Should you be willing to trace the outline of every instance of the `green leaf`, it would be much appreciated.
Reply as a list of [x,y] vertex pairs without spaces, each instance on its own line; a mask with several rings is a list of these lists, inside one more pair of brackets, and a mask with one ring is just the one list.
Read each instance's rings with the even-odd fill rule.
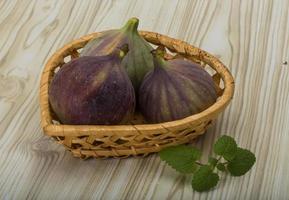
[[237,151],[237,145],[235,141],[232,137],[224,135],[225,136],[220,137],[216,142],[214,146],[214,151],[216,154],[221,156],[228,161],[233,160],[235,156]]
[[201,155],[201,151],[193,147],[189,147],[184,145],[180,145],[178,146],[174,146],[166,148],[160,151],[159,154],[161,159],[166,162],[173,168],[182,173],[192,173],[196,170],[198,166],[195,163],[196,160],[200,159]]
[[206,165],[205,166],[201,166],[194,174],[192,182],[192,188],[199,192],[205,191],[210,189],[217,185],[217,184],[219,180],[219,176],[215,173],[214,174],[210,166]]
[[208,159],[209,164],[213,167],[215,167],[218,161],[216,158],[210,157],[209,156],[209,161]]
[[223,163],[218,163],[216,167],[217,167],[218,170],[222,171],[226,171],[226,167],[225,166]]
[[229,161],[227,168],[229,172],[230,172],[232,176],[241,176],[248,172],[254,164],[256,160],[256,158],[254,154],[248,150],[240,148],[238,148],[237,151],[235,158],[231,161]]

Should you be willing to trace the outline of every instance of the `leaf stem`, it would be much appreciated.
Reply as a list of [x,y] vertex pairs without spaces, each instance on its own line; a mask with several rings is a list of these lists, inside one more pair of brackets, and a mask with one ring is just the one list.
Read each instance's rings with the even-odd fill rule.
[[216,167],[220,161],[222,157],[220,155],[218,159],[217,158],[217,163],[213,166],[212,170],[214,171],[216,168]]
[[195,165],[196,164],[200,166],[204,166],[205,165],[197,161],[195,161]]

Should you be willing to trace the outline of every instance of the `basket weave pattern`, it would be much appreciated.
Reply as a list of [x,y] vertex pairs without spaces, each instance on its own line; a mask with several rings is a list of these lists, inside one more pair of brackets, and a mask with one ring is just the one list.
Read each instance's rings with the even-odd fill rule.
[[234,80],[231,74],[228,70],[218,59],[206,52],[190,45],[182,41],[175,39],[153,32],[140,31],[140,33],[146,40],[152,44],[165,46],[171,53],[166,55],[167,59],[180,56],[184,57],[198,63],[214,72],[212,76],[216,85],[219,97],[216,103],[204,111],[180,120],[156,124],[142,124],[141,118],[136,115],[136,119],[129,125],[65,125],[57,123],[57,119],[50,107],[48,97],[48,87],[57,69],[69,60],[79,56],[79,50],[83,48],[86,43],[93,38],[98,36],[103,33],[94,33],[73,41],[62,48],[52,55],[45,67],[41,77],[40,90],[41,124],[45,134],[51,136],[68,149],[74,156],[82,158],[95,157],[126,157],[132,155],[146,155],[153,152],[158,152],[164,147],[188,142],[191,140],[204,133],[208,126],[217,115],[223,111],[233,97],[234,89]]

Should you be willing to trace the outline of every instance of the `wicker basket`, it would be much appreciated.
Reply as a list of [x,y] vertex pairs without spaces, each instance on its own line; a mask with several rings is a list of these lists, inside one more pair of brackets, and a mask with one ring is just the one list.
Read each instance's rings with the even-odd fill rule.
[[218,89],[218,93],[219,97],[216,103],[204,111],[180,120],[156,124],[139,124],[142,122],[140,114],[135,116],[136,119],[129,125],[64,125],[57,123],[57,119],[50,107],[48,99],[48,90],[49,84],[57,68],[61,67],[64,63],[79,56],[79,51],[89,40],[100,35],[102,33],[94,33],[73,41],[56,52],[49,60],[45,67],[41,77],[40,94],[41,120],[43,129],[46,134],[56,139],[59,143],[64,145],[74,156],[82,158],[95,157],[126,157],[132,155],[146,155],[153,152],[157,152],[167,146],[185,143],[204,133],[210,123],[217,115],[223,111],[233,97],[234,89],[234,81],[232,75],[224,65],[216,58],[204,51],[179,40],[175,39],[153,32],[140,31],[140,34],[150,43],[156,45],[163,45],[171,52],[167,55],[167,59],[180,55],[200,64],[206,69],[210,71]]

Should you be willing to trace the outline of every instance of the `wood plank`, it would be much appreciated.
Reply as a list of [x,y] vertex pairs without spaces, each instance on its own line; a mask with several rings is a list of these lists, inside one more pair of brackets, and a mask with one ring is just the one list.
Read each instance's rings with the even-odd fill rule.
[[[287,153],[289,144],[289,65],[282,64],[289,61],[289,0],[259,0],[251,1],[207,0],[203,1],[185,0],[135,1],[131,0],[115,1],[83,1],[55,0],[23,1],[12,0],[0,2],[0,199],[7,199],[216,199],[289,199],[289,154]],[[40,113],[38,101],[38,90],[41,72],[50,55],[66,43],[87,33],[119,27],[131,16],[140,17],[140,29],[154,31],[184,40],[209,52],[220,58],[230,69],[236,80],[236,92],[232,103],[207,132],[207,133],[192,144],[201,148],[205,155],[209,154],[212,144],[218,136],[225,133],[234,137],[241,146],[251,149],[256,154],[257,162],[251,171],[243,177],[237,179],[226,175],[215,190],[205,193],[197,193],[191,189],[190,178],[179,174],[161,162],[156,154],[143,158],[114,159],[100,160],[93,159],[84,161],[74,158],[59,145],[43,134],[40,125]]]

